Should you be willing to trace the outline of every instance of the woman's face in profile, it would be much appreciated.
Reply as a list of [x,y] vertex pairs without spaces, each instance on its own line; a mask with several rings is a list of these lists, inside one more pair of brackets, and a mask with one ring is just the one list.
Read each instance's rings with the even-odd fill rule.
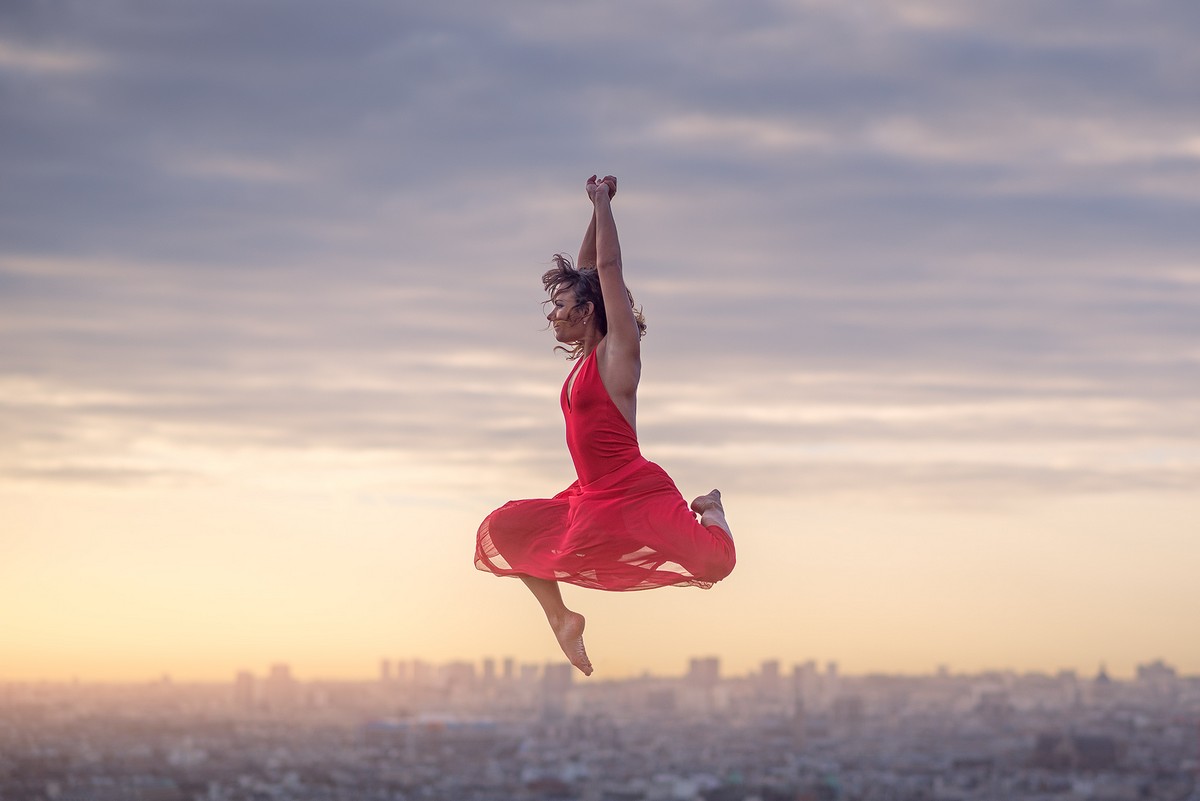
[[574,290],[565,288],[554,293],[550,302],[550,310],[547,315],[547,319],[554,330],[556,339],[561,342],[571,342],[578,341],[583,338],[585,327],[582,321],[585,317],[585,310],[578,306]]

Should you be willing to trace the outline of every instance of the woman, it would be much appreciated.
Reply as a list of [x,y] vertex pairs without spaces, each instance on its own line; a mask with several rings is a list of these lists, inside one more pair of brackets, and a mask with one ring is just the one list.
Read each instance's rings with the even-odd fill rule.
[[641,371],[640,339],[646,327],[624,282],[617,231],[610,204],[617,187],[616,177],[589,178],[585,187],[594,209],[575,267],[565,256],[555,255],[555,267],[542,276],[551,308],[547,318],[569,359],[578,360],[559,396],[566,423],[566,437],[579,480],[553,498],[511,501],[488,515],[478,530],[475,565],[500,576],[519,576],[539,601],[559,644],[569,661],[587,676],[593,670],[583,645],[584,617],[565,606],[557,582],[613,591],[640,590],[672,585],[708,587],[730,574],[736,560],[732,538],[717,489],[694,500],[689,508],[667,473],[641,455],[636,436],[636,393]]

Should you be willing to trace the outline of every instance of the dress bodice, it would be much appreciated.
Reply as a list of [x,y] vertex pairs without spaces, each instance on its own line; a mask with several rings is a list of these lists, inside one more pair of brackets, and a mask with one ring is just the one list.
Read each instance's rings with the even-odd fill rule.
[[593,351],[578,363],[565,382],[561,394],[561,403],[566,425],[566,440],[580,483],[587,484],[627,464],[641,455],[635,432],[612,400],[600,376],[596,358],[597,350]]

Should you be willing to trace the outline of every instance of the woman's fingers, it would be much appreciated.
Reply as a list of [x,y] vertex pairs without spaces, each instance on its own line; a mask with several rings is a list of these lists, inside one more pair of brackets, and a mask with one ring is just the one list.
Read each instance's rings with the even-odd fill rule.
[[587,179],[586,187],[589,197],[593,196],[595,192],[599,191],[600,186],[607,186],[608,196],[611,198],[615,196],[617,189],[617,180],[615,176],[608,175],[598,181],[596,174]]

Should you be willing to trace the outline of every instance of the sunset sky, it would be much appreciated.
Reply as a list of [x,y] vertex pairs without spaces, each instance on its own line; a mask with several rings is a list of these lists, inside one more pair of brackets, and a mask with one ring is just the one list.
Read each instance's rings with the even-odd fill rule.
[[555,251],[575,252],[589,215],[585,178],[612,172],[627,280],[648,321],[638,422],[644,453],[667,468],[687,497],[721,487],[739,551],[738,569],[717,587],[619,594],[564,588],[568,604],[585,614],[596,678],[683,671],[690,656],[717,654],[732,674],[765,660],[839,662],[843,673],[1074,669],[1125,676],[1154,658],[1200,674],[1200,4],[1151,0],[906,0],[511,2],[13,0],[0,8],[0,680],[220,680],[282,660],[302,679],[374,676],[380,658],[562,660],[536,602],[520,584],[472,568],[475,529],[483,515],[510,498],[549,496],[573,481],[557,396],[568,367],[545,329],[539,278]]

